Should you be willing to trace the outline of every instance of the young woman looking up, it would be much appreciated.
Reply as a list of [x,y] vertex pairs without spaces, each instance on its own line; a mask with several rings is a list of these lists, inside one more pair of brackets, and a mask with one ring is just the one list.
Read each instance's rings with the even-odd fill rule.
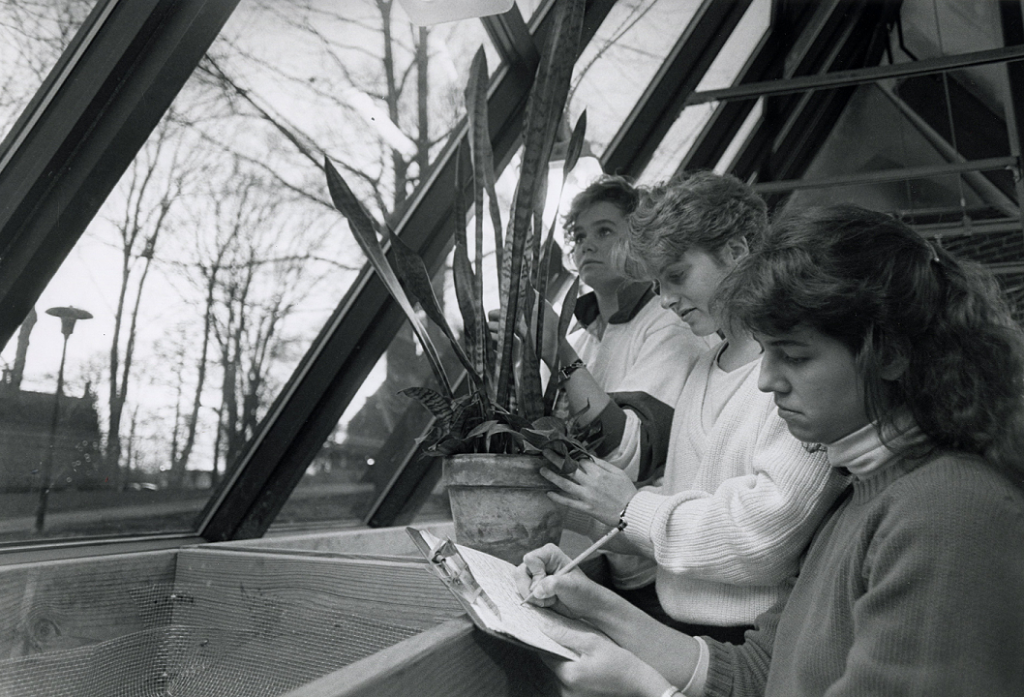
[[[613,260],[615,249],[624,248],[628,237],[628,215],[635,211],[639,191],[623,177],[603,176],[574,197],[564,223],[567,243],[580,280],[590,291],[578,298],[574,313],[580,327],[557,346],[561,382],[570,413],[577,414],[583,424],[600,419],[603,434],[596,454],[605,457],[625,449],[638,455],[629,461],[627,473],[632,480],[651,478],[663,466],[674,405],[687,374],[708,344],[697,337],[670,312],[660,307],[650,282],[640,282],[626,278]],[[554,363],[554,345],[545,353],[548,364]]]
[[623,463],[612,458],[583,462],[571,481],[550,472],[544,473],[561,491],[549,495],[575,512],[592,517],[591,537],[599,535],[622,519],[628,524],[613,550],[634,555],[610,557],[614,584],[635,604],[656,616],[659,604],[667,615],[666,622],[686,632],[739,642],[756,617],[779,600],[813,532],[847,481],[824,465],[824,454],[807,449],[789,433],[771,398],[757,389],[762,350],[749,331],[724,317],[711,302],[720,284],[759,242],[767,226],[766,204],[747,186],[734,177],[701,172],[652,190],[633,214],[629,258],[659,282],[662,306],[671,310],[699,336],[723,335],[721,344],[703,353],[690,373],[675,405],[664,478],[660,486],[639,489],[619,471]]
[[553,545],[528,554],[517,574],[521,591],[530,589],[562,613],[583,617],[613,640],[555,637],[583,653],[577,662],[548,662],[570,694],[631,696],[698,695],[887,695],[1011,697],[1024,694],[1024,418],[1024,341],[989,275],[977,266],[960,262],[892,217],[852,206],[800,211],[777,221],[765,244],[731,276],[720,296],[733,318],[751,328],[765,349],[759,387],[771,393],[792,433],[803,441],[825,443],[830,467],[852,473],[853,488],[814,537],[789,594],[762,616],[742,647],[672,632],[577,572],[550,577],[567,560]]

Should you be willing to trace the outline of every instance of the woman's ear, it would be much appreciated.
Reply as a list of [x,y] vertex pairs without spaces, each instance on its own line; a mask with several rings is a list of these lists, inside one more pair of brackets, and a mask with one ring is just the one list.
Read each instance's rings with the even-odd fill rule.
[[909,365],[909,359],[905,353],[892,351],[881,360],[879,364],[879,375],[883,380],[890,381],[894,381],[900,378],[906,371]]
[[750,253],[749,245],[745,237],[741,235],[730,239],[725,243],[724,252],[725,258],[732,264],[736,264]]

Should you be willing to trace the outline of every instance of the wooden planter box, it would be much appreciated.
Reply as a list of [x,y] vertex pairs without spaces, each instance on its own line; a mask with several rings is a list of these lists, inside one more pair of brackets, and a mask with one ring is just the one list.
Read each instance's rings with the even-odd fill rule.
[[[546,673],[534,654],[476,631],[454,599],[416,556],[401,529],[354,535],[336,534],[193,546],[182,549],[0,567],[0,695],[7,697],[263,696],[320,697],[350,695],[409,695],[442,697],[545,694]],[[386,547],[395,554],[368,554]],[[338,552],[347,545],[356,552]]]

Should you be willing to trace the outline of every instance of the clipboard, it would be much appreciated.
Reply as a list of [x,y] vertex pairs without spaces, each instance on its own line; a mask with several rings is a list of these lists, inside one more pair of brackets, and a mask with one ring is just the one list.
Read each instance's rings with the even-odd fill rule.
[[547,633],[555,626],[581,633],[604,635],[581,621],[565,617],[552,610],[524,603],[515,586],[512,564],[486,553],[456,544],[448,538],[439,538],[427,531],[407,526],[406,531],[428,563],[430,569],[454,595],[476,626],[486,633],[530,649],[539,650],[571,660],[580,658],[576,652],[552,639]]

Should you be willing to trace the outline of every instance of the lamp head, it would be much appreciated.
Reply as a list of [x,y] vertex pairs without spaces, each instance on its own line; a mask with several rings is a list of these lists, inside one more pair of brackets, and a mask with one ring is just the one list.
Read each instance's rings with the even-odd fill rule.
[[62,334],[66,337],[70,336],[73,332],[76,321],[80,320],[91,319],[93,316],[88,311],[70,306],[66,307],[56,307],[46,310],[47,314],[60,318],[62,327]]

